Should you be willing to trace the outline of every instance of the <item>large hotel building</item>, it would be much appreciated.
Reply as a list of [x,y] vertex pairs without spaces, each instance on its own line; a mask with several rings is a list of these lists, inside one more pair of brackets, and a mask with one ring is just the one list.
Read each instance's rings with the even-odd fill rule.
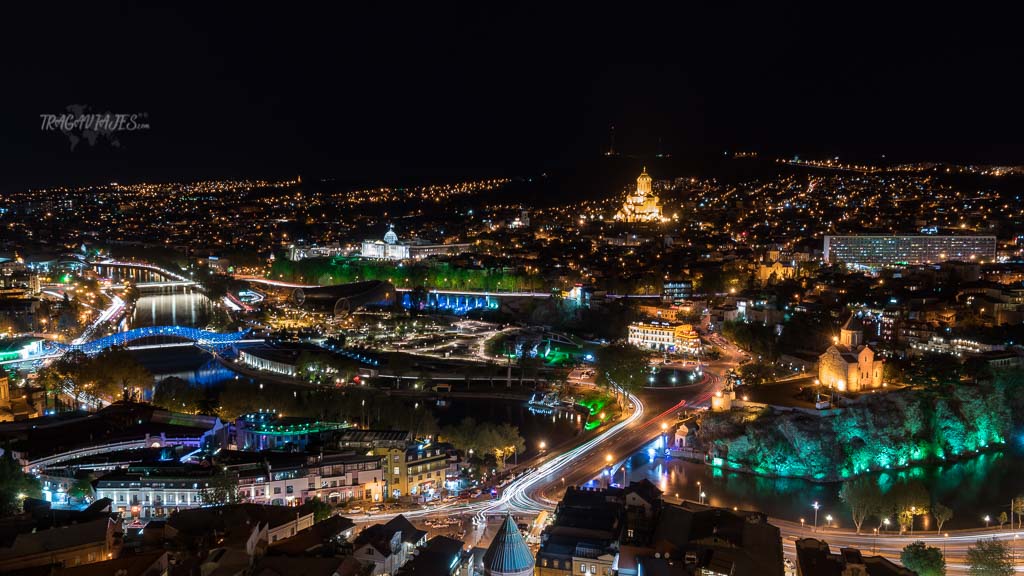
[[954,260],[963,261],[992,262],[996,256],[997,243],[995,236],[891,235],[876,235],[866,234],[843,236],[826,235],[824,241],[824,260],[829,263],[842,262],[850,265],[871,267],[917,265]]

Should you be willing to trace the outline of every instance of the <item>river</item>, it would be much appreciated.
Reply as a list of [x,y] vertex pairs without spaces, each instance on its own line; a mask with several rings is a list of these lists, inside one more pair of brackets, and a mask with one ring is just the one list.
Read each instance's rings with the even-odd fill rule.
[[[646,447],[626,462],[626,473],[631,482],[647,478],[668,495],[698,500],[701,490],[706,494],[706,502],[714,506],[731,507],[766,512],[771,516],[796,521],[802,518],[811,523],[814,517],[813,502],[819,502],[818,522],[823,525],[828,514],[838,526],[852,527],[849,510],[838,498],[840,483],[815,483],[799,479],[778,479],[725,470],[675,458],[652,458]],[[943,529],[974,528],[984,525],[984,516],[989,515],[995,523],[1001,511],[1009,512],[1009,502],[1012,497],[1024,494],[1024,435],[1018,433],[1014,442],[1008,444],[1003,450],[983,453],[973,458],[952,463],[917,467],[872,475],[886,491],[896,482],[920,481],[929,491],[933,500],[943,503],[954,511],[953,518],[944,525]],[[934,520],[929,516],[917,517],[916,530],[935,529]],[[614,481],[621,482],[623,472],[618,468]],[[866,526],[873,527],[870,518]]]
[[137,300],[129,322],[132,328],[147,326],[164,326],[168,325],[198,327],[203,327],[210,319],[213,303],[201,292],[193,288],[185,287],[175,287],[156,290],[145,289]]

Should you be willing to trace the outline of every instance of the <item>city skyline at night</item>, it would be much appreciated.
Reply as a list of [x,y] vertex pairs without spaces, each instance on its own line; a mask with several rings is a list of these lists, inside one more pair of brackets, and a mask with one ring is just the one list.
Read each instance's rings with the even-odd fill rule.
[[1009,8],[767,4],[517,5],[447,3],[331,6],[114,2],[98,6],[8,6],[0,134],[0,574],[15,576],[273,576],[1013,576],[1024,569],[1024,209],[1024,149],[1016,17]]

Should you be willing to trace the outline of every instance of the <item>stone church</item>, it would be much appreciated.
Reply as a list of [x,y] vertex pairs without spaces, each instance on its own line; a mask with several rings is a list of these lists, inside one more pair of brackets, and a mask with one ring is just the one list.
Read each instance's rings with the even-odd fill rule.
[[881,387],[883,374],[883,360],[876,358],[876,351],[863,343],[863,325],[854,313],[841,328],[838,340],[819,357],[819,379],[821,384],[839,391],[848,391],[855,392]]

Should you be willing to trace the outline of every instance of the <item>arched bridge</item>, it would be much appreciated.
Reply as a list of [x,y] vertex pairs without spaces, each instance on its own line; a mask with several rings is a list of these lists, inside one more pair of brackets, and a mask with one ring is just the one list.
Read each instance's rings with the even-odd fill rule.
[[152,327],[142,327],[117,333],[84,343],[66,345],[55,345],[66,350],[77,350],[89,354],[95,354],[114,346],[124,346],[141,339],[157,337],[165,337],[191,341],[199,345],[211,345],[215,346],[240,342],[249,334],[248,330],[236,332],[224,333],[213,332],[196,328],[179,326],[156,326]]

